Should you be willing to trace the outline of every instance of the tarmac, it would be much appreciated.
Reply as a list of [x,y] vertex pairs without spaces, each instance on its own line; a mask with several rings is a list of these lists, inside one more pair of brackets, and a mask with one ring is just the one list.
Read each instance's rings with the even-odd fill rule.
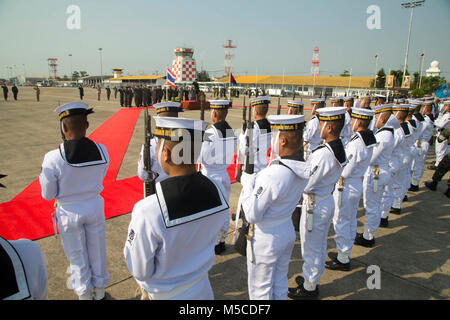
[[[448,300],[450,296],[450,201],[443,193],[446,189],[446,178],[440,183],[436,192],[430,191],[424,187],[423,182],[431,179],[432,171],[426,169],[418,192],[408,192],[408,201],[403,203],[402,215],[389,215],[389,228],[379,228],[376,234],[376,245],[371,248],[355,246],[351,255],[351,272],[325,270],[319,282],[320,299],[329,300],[426,300],[433,299]],[[51,88],[41,87],[40,102],[36,101],[34,90],[30,87],[19,87],[18,101],[14,101],[10,90],[7,103],[0,96],[0,173],[9,175],[0,181],[8,188],[0,188],[0,203],[9,201],[38,177],[45,153],[56,148],[61,142],[58,118],[53,111],[58,105],[79,99],[78,88]],[[127,235],[130,213],[106,220],[106,238],[108,269],[110,281],[106,291],[108,300],[129,300],[138,299],[137,284],[128,271],[124,261],[123,250]],[[225,253],[216,257],[215,263],[209,274],[216,300],[248,300],[246,259],[236,252],[231,244],[233,229],[229,229]],[[49,289],[48,300],[74,300],[78,297],[66,286],[68,261],[63,251],[60,238],[50,236],[36,241],[43,251],[47,264]],[[95,113],[89,116],[89,134],[119,109],[119,94],[115,100],[113,90],[110,101],[106,101],[106,91],[102,90],[101,102],[97,100],[97,90],[86,87],[84,101],[94,108]],[[117,180],[136,176],[138,158],[143,139],[144,122],[142,113],[139,118],[118,175]],[[289,286],[295,286],[295,277],[301,274],[302,260],[300,243],[298,234],[289,267]],[[242,108],[230,110],[227,120],[234,129],[240,128],[242,124]],[[235,213],[241,186],[238,182],[231,186],[230,213]],[[328,252],[336,250],[333,238],[334,232],[331,226],[328,238]],[[358,214],[358,233],[363,231],[364,215],[361,204]],[[186,111],[183,116],[200,120],[200,111]],[[430,149],[426,166],[434,162],[434,145]],[[379,270],[379,285],[373,288],[375,274],[372,270]],[[235,105],[242,105],[242,98],[232,100]],[[278,98],[273,96],[271,106],[277,106]],[[309,99],[304,99],[305,108],[309,108]],[[287,98],[281,98],[281,104],[286,105]],[[270,109],[269,115],[276,113],[276,109]],[[306,118],[310,118],[310,111],[305,111]],[[209,110],[204,119],[209,120]],[[151,115],[155,114],[154,110],[150,110]]]

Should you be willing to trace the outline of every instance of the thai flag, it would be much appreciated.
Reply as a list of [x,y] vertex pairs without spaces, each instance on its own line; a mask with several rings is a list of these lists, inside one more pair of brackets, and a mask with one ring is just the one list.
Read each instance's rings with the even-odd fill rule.
[[167,84],[174,88],[176,88],[175,81],[176,81],[176,77],[173,73],[168,67],[167,70]]
[[230,84],[235,85],[237,85],[237,83],[234,77],[230,71]]

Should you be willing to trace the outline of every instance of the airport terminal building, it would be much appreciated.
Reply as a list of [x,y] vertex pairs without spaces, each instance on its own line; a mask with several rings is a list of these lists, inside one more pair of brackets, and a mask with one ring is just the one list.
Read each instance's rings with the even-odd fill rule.
[[[329,97],[351,95],[357,95],[381,93],[388,94],[388,90],[370,88],[373,77],[337,77],[315,76],[234,76],[237,83],[235,87],[245,89],[260,88],[265,89],[268,95],[280,95],[280,91],[285,93],[281,95],[292,95],[295,89],[295,94],[305,96],[325,96]],[[214,81],[219,86],[228,86],[229,82],[229,77],[224,77]]]

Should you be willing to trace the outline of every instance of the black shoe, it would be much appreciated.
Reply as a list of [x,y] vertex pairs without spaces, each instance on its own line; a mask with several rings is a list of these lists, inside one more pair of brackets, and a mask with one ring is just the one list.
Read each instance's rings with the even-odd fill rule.
[[431,170],[436,170],[437,168],[437,166],[433,165],[429,165],[427,168]]
[[319,293],[318,286],[315,287],[317,288],[313,291],[309,291],[305,289],[304,289],[303,285],[301,285],[295,288],[288,288],[288,297],[295,300],[314,299],[318,298]]
[[325,268],[332,270],[346,271],[350,271],[350,262],[346,263],[341,263],[337,258],[337,253],[333,252],[331,252],[327,255],[329,256],[331,260],[326,262],[325,264]]
[[425,186],[429,189],[433,191],[436,191],[437,187],[437,182],[433,181],[427,181],[426,183],[425,181]]
[[358,233],[355,239],[354,243],[358,245],[370,248],[371,246],[372,248],[375,243],[375,239],[369,240],[368,240],[364,238],[362,233]]
[[387,228],[389,225],[388,221],[388,217],[384,218],[381,218],[380,223],[380,227]]
[[391,213],[399,215],[401,214],[401,209],[391,207],[390,212]]
[[450,198],[450,188],[449,186],[444,194],[445,195],[449,198]]
[[419,186],[418,186],[411,184],[410,189],[409,187],[408,191],[416,192],[419,191]]
[[408,201],[408,198],[406,194],[405,197],[403,199],[404,202]]
[[216,255],[220,255],[222,253],[226,250],[225,243],[226,242],[220,242],[219,244],[215,246],[215,253]]
[[298,286],[303,286],[304,280],[303,276],[297,276],[295,279],[296,282]]

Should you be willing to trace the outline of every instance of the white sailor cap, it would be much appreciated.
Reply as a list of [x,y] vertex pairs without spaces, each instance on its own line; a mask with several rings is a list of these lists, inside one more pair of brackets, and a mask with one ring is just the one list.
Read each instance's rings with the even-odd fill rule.
[[375,94],[374,97],[377,98],[381,98],[386,99],[386,96],[381,94]]
[[293,131],[301,129],[304,127],[304,115],[269,115],[268,118],[268,122],[269,120],[271,126],[271,130],[289,131]]
[[371,98],[370,95],[364,95],[360,96],[360,99],[370,99]]
[[392,111],[405,111],[409,112],[410,108],[410,104],[401,104],[397,105],[393,105],[392,107]]
[[318,119],[321,121],[333,121],[340,120],[345,118],[346,107],[326,107],[317,110],[318,115]]
[[349,100],[354,100],[354,96],[347,96],[343,98],[344,102],[351,101]]
[[374,106],[375,115],[383,112],[392,111],[393,105],[391,104],[382,104],[380,105]]
[[344,97],[339,97],[341,96],[337,97],[334,97],[330,98],[330,101],[333,102],[339,101],[344,99]]
[[270,100],[269,97],[265,96],[263,96],[250,100],[250,104],[252,107],[255,106],[263,104],[270,104]]
[[425,107],[431,106],[430,107],[433,105],[433,102],[431,101],[424,101],[423,103],[422,101],[422,106]]
[[175,141],[180,141],[184,138],[190,138],[190,140],[199,140],[203,141],[203,137],[207,126],[208,126],[208,122],[192,119],[185,118],[163,117],[158,116],[154,117],[156,125],[154,135],[160,138]]
[[450,104],[450,100],[446,100],[442,102],[444,103],[442,104],[446,105],[449,105]]
[[407,101],[411,104],[416,106],[415,107],[419,106],[423,104],[423,102],[415,99],[410,99]]
[[55,112],[59,115],[59,119],[61,120],[69,116],[83,114],[87,115],[92,113],[94,112],[92,108],[89,108],[88,104],[84,102],[80,101],[75,101],[73,102],[67,103],[56,108],[54,111]]
[[291,107],[298,108],[302,109],[304,106],[303,102],[294,100],[288,100],[288,105],[286,106]]
[[409,110],[410,112],[413,111],[418,107],[420,106],[415,104],[410,104],[409,106]]
[[357,108],[353,107],[355,108],[351,108],[351,117],[353,118],[365,120],[371,120],[374,116],[375,115],[375,111],[370,109],[364,108]]
[[227,100],[209,100],[211,110],[212,109],[228,109],[230,106],[231,108],[231,101]]
[[325,99],[323,98],[313,98],[315,99],[310,99],[311,104],[314,105],[319,104],[323,104],[325,103]]
[[183,112],[183,110],[181,106],[181,103],[177,102],[163,102],[152,105],[155,107],[157,115],[158,114],[165,112]]

